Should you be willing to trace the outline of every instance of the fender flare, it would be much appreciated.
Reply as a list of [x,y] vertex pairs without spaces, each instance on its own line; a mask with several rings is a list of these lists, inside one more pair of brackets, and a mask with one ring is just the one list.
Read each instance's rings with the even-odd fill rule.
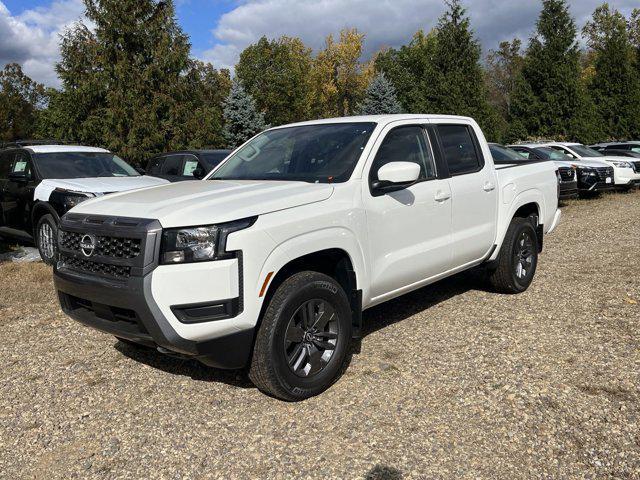
[[36,227],[37,219],[46,214],[51,214],[55,220],[59,225],[60,221],[60,216],[51,205],[47,202],[40,201],[36,201],[33,206],[31,213],[31,219],[32,231],[34,231]]
[[498,256],[508,228],[518,209],[525,205],[533,203],[537,206],[539,221],[542,222],[545,209],[544,196],[540,190],[533,188],[519,193],[511,202],[506,214],[499,219],[496,235],[496,247],[487,261],[495,260]]

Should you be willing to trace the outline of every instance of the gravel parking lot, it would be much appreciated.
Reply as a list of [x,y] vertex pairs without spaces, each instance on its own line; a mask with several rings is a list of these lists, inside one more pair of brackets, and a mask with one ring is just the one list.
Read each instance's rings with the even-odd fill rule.
[[548,237],[533,287],[520,296],[491,294],[473,273],[457,276],[365,312],[366,335],[343,378],[324,395],[293,405],[264,396],[237,372],[223,372],[118,343],[114,338],[80,326],[63,315],[54,296],[49,269],[41,264],[0,263],[1,386],[0,397],[0,478],[273,478],[316,477],[389,479],[414,478],[640,478],[640,192],[568,202],[560,228]]

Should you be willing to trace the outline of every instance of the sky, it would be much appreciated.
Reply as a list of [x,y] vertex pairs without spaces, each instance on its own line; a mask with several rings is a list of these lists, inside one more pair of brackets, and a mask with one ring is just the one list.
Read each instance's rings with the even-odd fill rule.
[[[179,24],[191,39],[193,57],[212,62],[216,68],[232,68],[243,49],[264,35],[271,38],[283,35],[297,36],[316,51],[322,47],[327,34],[338,34],[343,27],[354,27],[366,34],[364,54],[365,60],[382,47],[397,47],[408,42],[418,29],[431,30],[444,10],[444,0],[175,0]],[[53,67],[59,58],[59,34],[75,22],[82,21],[84,9],[82,0],[0,0],[0,67],[10,62],[20,63],[26,73],[36,80],[50,86],[60,86]],[[463,0],[471,20],[471,25],[485,52],[496,48],[501,41],[519,37],[526,43],[533,31],[541,5],[540,0]],[[572,13],[580,29],[603,0],[569,0]],[[609,0],[610,5],[629,17],[632,8],[640,6],[639,0]]]

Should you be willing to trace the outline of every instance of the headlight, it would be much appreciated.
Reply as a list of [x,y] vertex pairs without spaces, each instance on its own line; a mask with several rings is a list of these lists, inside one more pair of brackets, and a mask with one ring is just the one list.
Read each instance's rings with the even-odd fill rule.
[[52,193],[50,197],[50,202],[56,202],[60,204],[64,207],[65,212],[86,200],[96,196],[92,193],[72,191],[60,188],[56,188]]
[[257,217],[215,225],[170,229],[163,230],[160,262],[164,264],[189,263],[229,258],[231,254],[226,251],[226,241],[229,234],[247,228],[253,224]]
[[632,167],[631,163],[624,161],[616,161],[610,160],[610,164],[611,163],[615,166],[621,168],[632,168]]

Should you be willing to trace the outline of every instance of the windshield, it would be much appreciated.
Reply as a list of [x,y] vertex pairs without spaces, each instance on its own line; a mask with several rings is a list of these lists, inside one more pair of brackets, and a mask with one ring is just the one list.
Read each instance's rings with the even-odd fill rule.
[[494,161],[516,161],[521,162],[526,159],[521,155],[515,151],[506,147],[500,145],[490,144],[489,147]]
[[85,152],[58,152],[56,153],[40,153],[34,155],[35,162],[40,173],[43,179],[59,179],[82,178],[139,176],[138,172],[123,160],[112,153],[104,152],[93,153]]
[[568,161],[572,161],[573,159],[562,152],[549,147],[538,147],[533,149],[542,157],[548,160]]
[[264,132],[252,140],[226,160],[209,179],[216,180],[294,180],[318,183],[339,183],[348,180],[360,156],[376,125],[375,123],[336,123],[282,128]]
[[570,145],[569,148],[575,151],[579,156],[584,157],[590,158],[597,157],[603,157],[603,154],[591,148],[587,147],[583,145]]
[[220,152],[214,152],[200,153],[200,157],[205,161],[208,166],[212,168],[216,166],[223,160],[228,156],[231,151],[222,151]]

